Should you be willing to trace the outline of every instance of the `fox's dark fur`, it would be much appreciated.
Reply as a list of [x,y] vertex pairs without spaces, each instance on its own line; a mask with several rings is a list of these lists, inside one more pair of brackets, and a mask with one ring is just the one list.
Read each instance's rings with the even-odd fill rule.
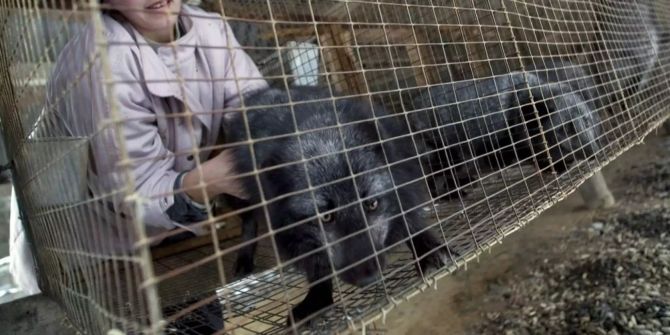
[[[229,198],[234,207],[241,208],[260,202],[262,197],[271,202],[267,207],[271,228],[277,233],[273,236],[284,261],[296,260],[294,264],[306,274],[310,287],[306,298],[292,310],[293,321],[302,320],[333,303],[331,262],[341,279],[350,284],[364,286],[379,280],[385,263],[384,255],[376,252],[402,241],[415,251],[421,267],[438,266],[445,261],[446,251],[439,240],[426,226],[417,208],[426,200],[427,190],[417,158],[403,160],[417,155],[408,135],[407,122],[402,115],[390,117],[383,108],[358,99],[332,99],[329,90],[320,88],[298,87],[290,89],[292,107],[288,106],[289,96],[286,91],[271,88],[244,97],[250,136],[246,132],[242,112],[227,117],[225,128],[227,143],[235,143],[249,138],[258,140],[253,146],[255,162],[258,169],[282,166],[259,173],[260,191],[255,176],[244,178],[244,185],[251,195],[250,201]],[[239,249],[236,269],[239,276],[252,272],[255,242]],[[233,148],[238,173],[246,173],[254,170],[249,144]],[[257,236],[254,214],[251,210],[242,215],[244,240],[251,240]],[[314,99],[324,99],[323,101],[302,103]],[[308,190],[310,183],[313,188],[313,196]],[[295,191],[303,191],[298,194],[285,196]],[[336,126],[339,121],[340,128],[320,128]],[[301,151],[307,161],[301,162]],[[349,164],[343,152],[346,148]]]
[[[554,170],[560,173],[566,170],[571,161],[590,157],[598,150],[599,120],[594,84],[580,67],[568,62],[546,59],[541,66],[522,72],[516,72],[492,78],[469,80],[410,90],[405,100],[405,107],[421,147],[423,167],[433,173],[431,191],[434,197],[440,197],[453,191],[456,186],[465,184],[476,178],[476,169],[500,169],[518,161],[527,162],[533,157],[544,171],[552,161]],[[543,137],[548,144],[545,148]]]
[[613,1],[604,1],[600,4],[607,7],[595,11],[600,24],[600,36],[602,40],[603,52],[614,70],[600,74],[600,81],[604,83],[612,83],[615,79],[619,81],[620,85],[612,88],[617,90],[622,89],[626,96],[630,96],[648,87],[653,77],[660,74],[653,72],[659,68],[659,58],[666,48],[670,36],[653,9],[653,2],[648,0],[630,1],[625,0]]

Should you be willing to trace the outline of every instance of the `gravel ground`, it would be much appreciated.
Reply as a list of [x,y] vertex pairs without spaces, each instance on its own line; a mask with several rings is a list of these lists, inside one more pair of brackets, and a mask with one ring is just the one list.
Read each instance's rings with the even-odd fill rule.
[[[484,313],[484,322],[474,327],[472,333],[485,334],[610,334],[670,335],[670,207],[659,205],[651,208],[629,212],[611,213],[572,235],[557,248],[566,255],[557,263],[546,260],[536,265],[531,273],[499,283],[499,298],[509,307],[503,311]],[[642,186],[643,192],[659,192],[657,188],[646,186],[655,185],[651,182]],[[668,173],[669,164],[660,166],[660,173]]]
[[670,204],[670,132],[653,134],[644,143],[629,150],[602,170],[617,203],[614,208],[593,211],[586,208],[579,194],[573,194],[509,237],[477,261],[469,264],[467,271],[459,271],[438,283],[438,288],[421,294],[394,309],[387,317],[387,323],[383,325],[390,335],[459,334],[475,335],[576,334],[670,334]]
[[[664,199],[670,198],[670,155],[666,155],[653,162],[649,162],[642,165],[633,165],[632,169],[635,173],[627,174],[623,180],[631,185],[638,186],[628,190],[627,195],[635,196],[639,195]],[[660,146],[670,153],[670,137],[666,137]]]

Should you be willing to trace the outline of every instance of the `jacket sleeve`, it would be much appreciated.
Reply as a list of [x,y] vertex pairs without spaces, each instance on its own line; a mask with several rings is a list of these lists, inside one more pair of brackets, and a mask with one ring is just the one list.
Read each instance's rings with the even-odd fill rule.
[[244,50],[235,37],[231,28],[227,22],[222,21],[222,34],[226,36],[227,44],[229,54],[225,77],[224,90],[225,98],[224,107],[235,107],[240,106],[241,102],[240,96],[246,93],[268,87],[267,83],[251,58]]
[[[118,82],[114,87],[114,98],[121,118],[120,128],[122,136],[123,146],[116,145],[112,147],[115,152],[126,151],[128,160],[120,162],[120,168],[129,171],[134,183],[135,191],[139,196],[142,202],[143,221],[148,225],[171,229],[177,227],[166,212],[174,203],[174,186],[180,173],[174,170],[175,158],[174,153],[167,149],[158,130],[157,123],[157,116],[152,109],[150,96],[139,83],[132,79],[115,76]],[[109,144],[101,143],[97,145],[98,150],[103,150]]]
[[[113,54],[109,59],[112,72],[111,78],[105,78],[102,74],[102,67],[98,59],[89,69],[82,69],[77,62],[66,59],[58,65],[50,83],[48,100],[52,108],[56,109],[54,115],[60,127],[65,130],[67,136],[84,136],[88,138],[90,150],[88,188],[93,197],[100,199],[120,218],[132,218],[132,213],[137,213],[145,225],[157,228],[171,229],[177,226],[165,213],[174,202],[173,188],[178,175],[174,168],[174,155],[165,146],[158,131],[158,119],[151,106],[150,96],[141,83],[139,67],[131,53]],[[136,202],[127,202],[128,188],[131,184],[135,188],[129,191],[134,194],[140,206],[133,206]],[[105,83],[111,83],[111,98],[107,93]],[[65,92],[62,87],[70,87]]]

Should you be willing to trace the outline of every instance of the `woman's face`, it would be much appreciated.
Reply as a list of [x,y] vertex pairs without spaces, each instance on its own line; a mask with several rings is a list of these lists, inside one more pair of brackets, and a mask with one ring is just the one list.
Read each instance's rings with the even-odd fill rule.
[[108,0],[111,7],[122,14],[142,35],[154,41],[163,43],[173,40],[173,32],[181,7],[181,0]]

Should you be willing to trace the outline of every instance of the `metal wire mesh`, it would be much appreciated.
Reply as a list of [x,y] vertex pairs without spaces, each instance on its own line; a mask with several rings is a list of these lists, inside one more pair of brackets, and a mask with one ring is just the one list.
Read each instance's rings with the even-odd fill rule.
[[[571,0],[510,0],[210,1],[173,7],[177,0],[162,2],[161,17],[173,17],[184,30],[181,36],[165,43],[156,42],[131,17],[152,11],[153,1],[111,1],[0,0],[0,113],[25,227],[34,247],[42,288],[63,305],[74,324],[82,331],[99,334],[115,328],[127,333],[238,333],[270,334],[306,330],[325,333],[363,327],[403,300],[468,262],[576,189],[588,177],[641,140],[667,118],[670,6],[663,1]],[[207,178],[207,164],[224,150],[251,164],[235,173],[248,182],[250,201],[239,201],[209,188],[224,181]],[[176,220],[169,212],[184,194],[198,195],[204,200],[197,219]],[[194,171],[198,181],[190,190],[175,183],[186,171]],[[252,264],[242,262],[238,256],[254,245]]]

